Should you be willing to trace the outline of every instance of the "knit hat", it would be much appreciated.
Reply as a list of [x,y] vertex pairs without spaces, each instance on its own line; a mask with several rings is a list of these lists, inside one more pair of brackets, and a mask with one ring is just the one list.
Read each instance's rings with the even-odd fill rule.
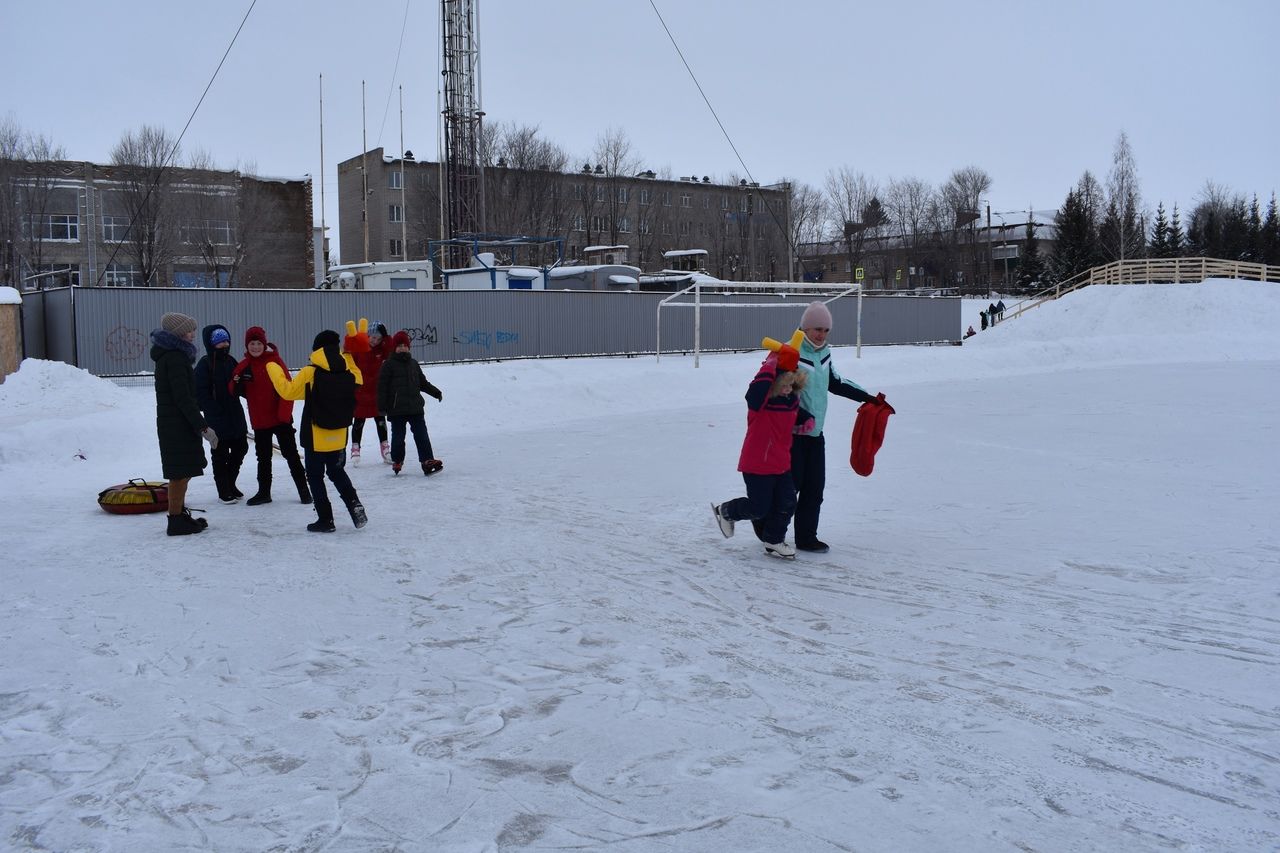
[[195,319],[187,315],[175,312],[164,313],[161,322],[161,328],[179,337],[195,331],[197,325]]
[[338,347],[341,341],[337,332],[332,330],[325,330],[316,335],[314,340],[312,350],[319,350],[328,347]]
[[251,341],[257,341],[261,343],[265,346],[268,342],[267,336],[265,331],[262,327],[254,326],[247,329],[245,335],[245,343],[246,347]]
[[392,338],[394,347],[404,346],[411,347],[411,341],[410,337],[406,331],[402,330],[395,333],[393,340]]
[[808,305],[803,314],[799,325],[799,329],[806,330],[812,328],[825,328],[829,330],[832,326],[832,316],[826,305],[820,301],[813,301]]
[[384,338],[388,336],[388,332],[387,328],[382,322],[370,323],[367,329],[367,335],[377,335]]
[[231,337],[225,328],[217,328],[212,333],[210,339],[211,343],[215,346],[224,342],[229,343]]

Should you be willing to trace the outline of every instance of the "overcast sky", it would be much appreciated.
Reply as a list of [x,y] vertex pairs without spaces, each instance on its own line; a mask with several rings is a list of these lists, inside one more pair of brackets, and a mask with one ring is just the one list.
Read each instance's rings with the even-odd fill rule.
[[[881,180],[908,175],[940,183],[956,168],[976,164],[992,175],[991,209],[1055,208],[1086,168],[1105,179],[1119,132],[1129,133],[1145,203],[1190,206],[1207,180],[1265,200],[1280,187],[1280,57],[1273,38],[1280,29],[1280,4],[1272,0],[1111,0],[1058,2],[789,0],[480,0],[482,101],[488,120],[537,126],[581,164],[608,127],[624,129],[645,167],[718,179],[744,171],[669,40],[653,4],[672,32],[753,178],[765,184],[787,177],[821,186],[828,171],[845,165]],[[404,146],[421,159],[436,159],[439,2],[406,0],[259,0],[183,140],[184,150],[205,149],[223,168],[253,164],[265,175],[320,174],[319,76],[324,75],[324,163],[327,221],[336,239],[336,164],[361,152],[361,80],[366,81],[368,146],[400,152],[397,86],[404,92]],[[103,162],[123,131],[149,123],[180,133],[253,0],[23,3],[1,0],[4,40],[0,113],[64,146],[70,159]]]

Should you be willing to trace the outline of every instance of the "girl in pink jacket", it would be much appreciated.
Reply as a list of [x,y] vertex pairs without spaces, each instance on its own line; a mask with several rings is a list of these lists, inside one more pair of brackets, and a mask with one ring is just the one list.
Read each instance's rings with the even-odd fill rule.
[[767,554],[781,558],[794,559],[795,549],[784,538],[796,505],[796,495],[791,473],[791,447],[793,434],[805,434],[813,425],[813,417],[800,407],[798,393],[804,385],[806,374],[798,369],[798,351],[784,344],[776,354],[772,353],[765,359],[747,390],[747,429],[739,460],[738,471],[742,473],[747,495],[711,507],[721,531],[726,538],[733,535],[735,521],[750,520],[756,523]]

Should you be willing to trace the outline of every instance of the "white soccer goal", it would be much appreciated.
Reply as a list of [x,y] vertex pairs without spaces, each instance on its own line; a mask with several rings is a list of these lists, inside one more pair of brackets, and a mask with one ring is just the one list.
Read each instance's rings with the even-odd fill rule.
[[826,304],[856,292],[858,297],[857,322],[857,358],[861,354],[862,288],[860,284],[836,284],[777,282],[730,282],[709,279],[705,281],[698,281],[662,300],[657,307],[656,359],[660,361],[662,349],[661,344],[662,312],[664,308],[686,308],[694,310],[693,343],[694,366],[699,367],[701,335],[701,312],[705,309],[757,309],[766,308],[795,310],[796,304],[788,301],[763,302],[703,303],[702,292],[731,295],[742,291],[753,292],[766,292],[777,295],[804,295],[821,298]]

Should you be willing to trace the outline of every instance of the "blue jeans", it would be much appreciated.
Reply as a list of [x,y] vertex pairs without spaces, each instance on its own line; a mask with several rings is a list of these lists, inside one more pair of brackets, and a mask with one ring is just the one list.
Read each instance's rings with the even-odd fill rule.
[[307,481],[309,485],[318,519],[324,521],[333,521],[333,512],[324,481],[326,476],[332,481],[344,503],[348,508],[359,501],[357,493],[345,469],[346,453],[345,449],[319,453],[308,448],[305,452],[305,466]]
[[782,542],[796,506],[796,492],[790,471],[775,475],[742,474],[748,495],[722,503],[720,510],[723,517],[736,521],[743,519],[762,522],[760,537],[764,542],[774,544]]
[[406,426],[411,429],[420,463],[434,458],[432,448],[423,413],[413,415],[392,415],[388,417],[391,423],[391,458],[393,463],[403,463],[405,458]]

